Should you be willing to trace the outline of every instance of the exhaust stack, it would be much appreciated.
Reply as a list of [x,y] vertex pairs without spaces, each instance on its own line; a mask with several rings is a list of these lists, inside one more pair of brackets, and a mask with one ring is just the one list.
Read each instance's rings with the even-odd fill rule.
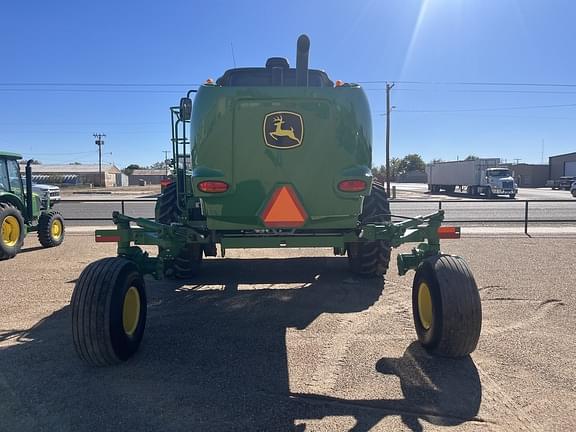
[[310,40],[307,35],[303,35],[305,34],[299,36],[297,43],[296,71],[296,85],[303,87],[308,87],[308,60],[309,56]]
[[33,203],[32,180],[32,171],[31,164],[33,160],[31,159],[27,161],[25,170],[26,180],[26,207],[25,211],[26,217],[26,221],[31,221],[33,216]]

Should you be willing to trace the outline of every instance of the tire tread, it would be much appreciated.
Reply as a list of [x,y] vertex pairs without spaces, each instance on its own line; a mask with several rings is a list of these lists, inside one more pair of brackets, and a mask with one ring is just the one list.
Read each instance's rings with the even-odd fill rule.
[[[64,224],[64,220],[60,212],[51,210],[51,211],[42,213],[39,218],[38,223],[38,239],[41,245],[46,248],[54,247],[60,245],[64,239],[65,231]],[[59,240],[54,239],[51,233],[51,227],[52,223],[55,218],[59,218],[62,223],[62,232],[61,236]]]
[[9,216],[14,216],[18,221],[20,225],[21,234],[19,240],[16,245],[8,250],[4,249],[0,244],[0,261],[10,259],[15,257],[20,251],[23,244],[26,233],[26,228],[24,219],[18,208],[9,203],[4,202],[0,202],[0,223],[3,218],[4,220],[4,215]]
[[[389,266],[391,250],[390,244],[386,241],[378,240],[369,242],[368,241],[348,244],[347,249],[350,267],[353,273],[363,276],[368,277],[385,275]],[[383,185],[374,181],[372,187],[372,191],[371,195],[365,198],[362,213],[359,218],[359,222],[388,222],[391,220],[389,203],[388,198]]]
[[94,366],[105,366],[119,363],[123,360],[115,353],[111,343],[110,334],[110,303],[115,286],[122,272],[129,270],[134,266],[130,261],[122,258],[113,257],[99,260],[88,265],[84,270],[77,281],[71,300],[72,312],[72,329],[74,346],[79,357],[88,364]]
[[[440,303],[433,306],[437,309],[435,316],[440,318],[441,322],[434,324],[432,342],[424,342],[419,333],[419,337],[426,347],[436,354],[449,357],[460,357],[468,355],[476,349],[481,331],[481,301],[476,283],[469,267],[462,258],[448,255],[441,255],[426,260],[419,271],[433,278],[432,285],[436,284],[439,291]],[[417,324],[417,309],[414,303],[414,320]],[[413,289],[417,289],[416,277]]]

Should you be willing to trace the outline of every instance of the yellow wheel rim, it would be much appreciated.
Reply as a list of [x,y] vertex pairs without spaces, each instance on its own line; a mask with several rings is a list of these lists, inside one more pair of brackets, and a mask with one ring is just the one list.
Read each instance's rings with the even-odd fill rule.
[[63,227],[61,221],[57,219],[53,221],[51,228],[51,233],[53,238],[58,240],[61,236],[63,231]]
[[425,330],[429,330],[432,327],[433,319],[432,301],[429,287],[426,282],[421,282],[419,286],[418,293],[418,311],[420,322],[422,326]]
[[5,245],[9,247],[14,247],[18,242],[20,238],[21,233],[21,229],[20,224],[17,218],[13,216],[9,215],[2,220],[2,225],[1,230],[2,240]]
[[126,293],[124,298],[123,311],[123,327],[125,332],[128,336],[132,336],[136,330],[139,321],[141,304],[140,297],[138,290],[134,287],[130,287]]

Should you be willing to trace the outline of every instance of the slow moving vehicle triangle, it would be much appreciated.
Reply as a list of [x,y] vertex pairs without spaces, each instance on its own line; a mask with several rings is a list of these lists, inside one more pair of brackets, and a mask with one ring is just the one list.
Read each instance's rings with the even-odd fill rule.
[[283,185],[276,190],[262,214],[262,219],[267,227],[282,228],[294,228],[302,226],[305,222],[308,216],[301,204],[293,188],[288,185]]

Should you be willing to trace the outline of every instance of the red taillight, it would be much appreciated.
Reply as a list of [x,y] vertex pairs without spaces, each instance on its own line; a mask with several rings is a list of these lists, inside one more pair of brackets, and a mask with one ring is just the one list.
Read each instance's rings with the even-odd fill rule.
[[338,189],[341,191],[346,192],[359,192],[364,191],[367,187],[367,185],[365,181],[361,180],[343,180],[345,181],[341,181],[338,185]]
[[222,193],[228,191],[229,185],[222,181],[203,181],[198,184],[198,188],[201,192],[208,193]]
[[170,179],[161,179],[160,181],[160,185],[163,187],[165,187],[171,184],[172,182],[172,180]]

